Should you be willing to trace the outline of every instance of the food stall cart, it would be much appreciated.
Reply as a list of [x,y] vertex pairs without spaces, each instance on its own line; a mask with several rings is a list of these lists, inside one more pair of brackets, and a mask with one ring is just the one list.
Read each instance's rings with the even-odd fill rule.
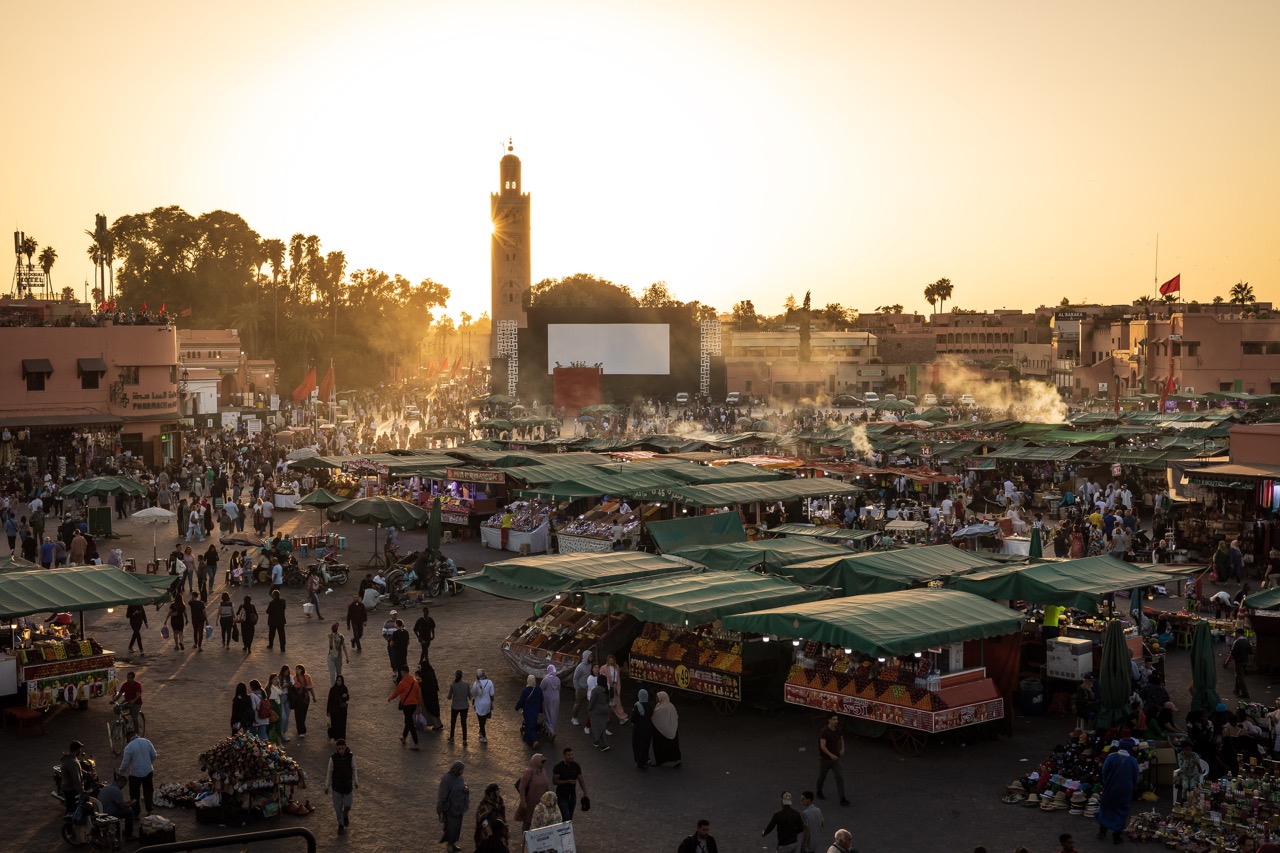
[[[603,553],[614,550],[614,535],[615,527],[619,528],[624,548],[630,550],[642,524],[660,517],[662,506],[658,503],[639,503],[633,510],[622,499],[610,499],[556,528],[557,551],[563,554],[585,552]],[[625,505],[627,512],[622,511]]]
[[[92,698],[113,695],[116,690],[116,672],[113,654],[92,638],[83,636],[83,611],[133,604],[151,604],[163,601],[175,578],[165,575],[137,575],[110,565],[0,572],[0,618],[8,626],[4,634],[9,643],[0,652],[0,697],[17,694],[28,710],[42,712],[61,704],[80,704]],[[43,619],[30,617],[63,613],[63,618]],[[82,614],[79,623],[69,615],[78,611]]]
[[864,729],[867,734],[888,734],[897,749],[912,756],[923,750],[929,735],[999,720],[1005,717],[1005,699],[1018,672],[1004,654],[997,671],[989,671],[984,659],[989,647],[994,661],[996,648],[984,641],[1020,633],[1022,615],[977,596],[946,589],[913,589],[827,600],[728,616],[724,621],[725,628],[772,641],[790,640],[796,656],[784,687],[785,702],[844,715],[872,724]]
[[790,661],[789,650],[781,644],[750,640],[723,628],[720,620],[733,613],[829,598],[833,592],[826,587],[806,588],[782,578],[735,571],[691,571],[686,574],[643,579],[584,590],[581,594],[584,608],[593,613],[623,613],[644,621],[640,634],[631,645],[627,665],[630,678],[709,697],[717,711],[730,715],[744,700],[763,707],[781,706],[782,686]]
[[548,663],[577,665],[582,651],[590,649],[600,656],[624,650],[640,630],[636,618],[594,614],[582,610],[573,599],[576,592],[598,585],[689,571],[689,563],[671,558],[634,552],[619,552],[610,554],[538,555],[489,564],[479,573],[457,580],[460,584],[508,599],[549,603],[549,607],[535,607],[535,613],[502,642],[501,651],[515,673],[543,676]]
[[[442,498],[441,515],[443,523],[465,529],[476,528],[485,519],[497,512],[507,499],[507,476],[505,471],[450,466],[445,469],[445,481],[438,495]],[[423,498],[428,506],[432,496],[423,492]]]

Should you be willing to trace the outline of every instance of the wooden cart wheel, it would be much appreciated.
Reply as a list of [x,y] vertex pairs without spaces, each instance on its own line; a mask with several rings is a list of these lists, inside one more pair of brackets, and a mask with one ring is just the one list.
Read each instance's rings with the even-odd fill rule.
[[713,697],[712,702],[714,709],[719,713],[726,716],[732,715],[738,708],[740,703],[736,701],[719,697]]
[[916,757],[922,753],[927,743],[928,737],[926,733],[911,729],[892,727],[889,734],[892,745],[900,754],[910,757]]

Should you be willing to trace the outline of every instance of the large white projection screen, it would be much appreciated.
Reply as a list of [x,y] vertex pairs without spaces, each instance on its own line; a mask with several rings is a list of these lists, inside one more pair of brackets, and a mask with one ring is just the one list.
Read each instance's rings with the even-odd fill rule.
[[618,324],[547,324],[547,355],[548,373],[552,373],[556,365],[568,367],[578,362],[589,367],[600,364],[608,375],[668,375],[670,371],[670,334],[668,325],[653,323],[622,323]]

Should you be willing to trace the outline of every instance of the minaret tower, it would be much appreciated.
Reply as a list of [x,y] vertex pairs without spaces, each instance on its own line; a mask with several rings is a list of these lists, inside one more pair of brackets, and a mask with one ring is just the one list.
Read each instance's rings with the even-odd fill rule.
[[531,286],[530,197],[521,191],[521,161],[513,152],[510,139],[505,153],[500,162],[501,191],[491,194],[492,237],[491,242],[491,288],[492,310],[491,356],[499,355],[499,329],[503,321],[514,321],[518,329],[527,328],[527,301]]

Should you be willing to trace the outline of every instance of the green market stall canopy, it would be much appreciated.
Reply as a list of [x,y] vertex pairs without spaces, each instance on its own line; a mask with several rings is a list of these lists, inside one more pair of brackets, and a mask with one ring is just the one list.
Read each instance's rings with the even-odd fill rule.
[[950,589],[911,589],[886,593],[825,600],[728,616],[722,621],[726,629],[747,633],[816,641],[850,649],[873,656],[902,656],[952,643],[1006,635],[1020,630],[1023,619],[1020,614],[978,596]]
[[1178,574],[1188,574],[1200,571],[1203,567],[1161,567],[1160,571],[1145,569],[1105,555],[1074,560],[1037,562],[1021,566],[1009,566],[978,571],[947,581],[949,587],[994,600],[1019,600],[1045,605],[1062,605],[1088,611],[1094,610],[1100,597],[1119,590],[1134,589],[1161,583]]
[[40,613],[95,610],[130,604],[155,604],[163,601],[176,578],[168,575],[136,575],[112,566],[79,566],[25,571],[10,571],[0,574],[0,620]]
[[775,539],[717,545],[702,545],[683,548],[673,552],[677,556],[700,564],[715,570],[750,570],[765,566],[769,571],[776,572],[779,568],[795,563],[827,557],[836,557],[848,554],[849,550],[842,546],[801,539]]
[[691,567],[687,561],[636,552],[616,552],[600,554],[538,555],[487,564],[479,575],[458,578],[458,583],[503,598],[535,602],[563,592],[570,592],[601,585],[689,571]]
[[598,587],[583,592],[584,608],[594,613],[625,612],[641,621],[689,625],[708,624],[734,614],[819,600],[831,597],[832,590],[822,587],[804,587],[777,576],[764,576],[749,572],[698,571],[690,573],[667,575]]
[[877,551],[796,563],[777,569],[778,573],[799,583],[828,586],[836,589],[840,595],[847,596],[880,593],[904,589],[937,580],[997,566],[1003,563],[973,552],[965,551],[946,545],[940,545],[887,551]]
[[649,522],[646,527],[660,551],[668,553],[697,545],[718,545],[746,541],[747,537],[739,513],[727,512]]

